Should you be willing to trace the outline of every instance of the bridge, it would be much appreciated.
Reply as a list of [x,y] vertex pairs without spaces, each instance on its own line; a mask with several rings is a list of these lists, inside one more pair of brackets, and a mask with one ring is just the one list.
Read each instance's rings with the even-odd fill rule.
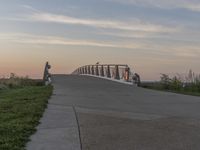
[[[32,136],[30,141],[27,146],[27,150],[199,150],[200,148],[200,97],[183,95],[172,93],[143,89],[132,84],[131,77],[127,78],[131,73],[125,73],[130,69],[125,65],[118,65],[110,66],[111,74],[105,72],[109,65],[90,65],[79,68],[69,75],[52,75],[52,83],[54,87],[54,91],[53,95],[49,101],[48,107],[45,112],[37,131],[35,135]],[[102,78],[102,69],[105,73]],[[105,76],[111,79],[106,81]],[[121,73],[120,70],[126,71]],[[94,68],[94,73],[91,69]]]
[[88,65],[80,67],[73,72],[72,74],[79,75],[90,75],[95,76],[101,78],[99,77],[106,79],[114,79],[114,81],[125,81],[126,83],[130,83],[130,82],[135,84],[138,85],[140,84],[140,76],[136,73],[131,72],[130,67],[126,64],[101,64],[97,63],[96,65]]

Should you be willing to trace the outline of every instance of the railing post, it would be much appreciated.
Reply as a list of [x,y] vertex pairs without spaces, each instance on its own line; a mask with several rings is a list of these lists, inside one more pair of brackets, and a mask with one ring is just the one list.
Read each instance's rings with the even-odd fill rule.
[[86,66],[86,70],[88,75],[89,73],[88,74],[89,70],[88,72],[88,66]]
[[85,71],[85,74],[88,74],[87,66],[84,67]]
[[49,85],[51,82],[51,74],[50,76],[49,70],[51,67],[48,62],[46,62],[44,71],[43,80],[43,81],[45,85]]
[[118,80],[120,80],[119,69],[118,65],[116,65],[115,68],[115,74],[114,78]]
[[85,74],[85,71],[83,66],[82,69],[82,74]]
[[92,70],[92,75],[94,75],[94,67],[93,64],[91,70],[92,68],[91,72]]
[[80,74],[82,74],[82,69],[80,67],[79,70]]
[[85,66],[83,66],[84,74],[86,74]]
[[103,77],[104,77],[104,67],[105,66],[101,65],[100,75]]
[[128,83],[130,74],[130,69],[131,68],[127,67],[125,69],[125,78],[124,76],[125,81],[127,81]]
[[110,65],[108,65],[107,68],[107,77],[110,78],[111,78],[110,67]]
[[96,76],[99,76],[99,69],[97,64],[95,70]]
[[88,68],[88,74],[91,74],[90,67],[89,65]]

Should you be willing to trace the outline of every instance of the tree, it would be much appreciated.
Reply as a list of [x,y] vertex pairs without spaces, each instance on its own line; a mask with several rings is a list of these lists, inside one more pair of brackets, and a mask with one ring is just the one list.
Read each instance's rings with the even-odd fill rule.
[[178,78],[175,76],[171,79],[170,89],[171,88],[174,90],[180,90],[182,86],[182,81]]
[[194,81],[194,73],[190,68],[188,75],[188,77],[186,77],[188,82],[191,83],[195,82]]
[[161,74],[161,78],[160,76],[162,86],[164,87],[162,88],[169,90],[170,88],[171,79],[170,79],[169,75],[165,74]]

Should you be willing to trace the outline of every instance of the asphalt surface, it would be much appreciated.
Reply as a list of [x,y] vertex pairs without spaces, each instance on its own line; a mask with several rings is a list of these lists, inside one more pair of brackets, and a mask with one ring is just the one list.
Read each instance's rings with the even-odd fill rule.
[[29,150],[49,150],[53,149],[60,150],[200,150],[200,97],[182,95],[178,94],[150,90],[136,87],[131,85],[127,85],[93,77],[69,75],[53,75],[54,93],[49,102],[48,108],[45,113],[38,128],[36,134],[31,137],[31,142],[28,143],[27,148]]

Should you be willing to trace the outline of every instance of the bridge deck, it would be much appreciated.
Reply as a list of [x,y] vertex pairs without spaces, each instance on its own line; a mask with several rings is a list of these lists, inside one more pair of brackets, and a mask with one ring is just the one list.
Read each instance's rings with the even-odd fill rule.
[[[198,97],[182,95],[177,94],[150,90],[139,88],[129,85],[122,84],[111,81],[91,77],[71,75],[54,75],[53,80],[54,88],[55,86],[54,94],[50,100],[48,109],[47,109],[36,134],[32,136],[32,141],[28,145],[28,150],[39,149],[46,149],[50,150],[56,147],[57,150],[62,150],[66,149],[71,150],[81,150],[80,146],[84,150],[190,150],[200,150],[200,98]],[[79,131],[80,133],[80,140],[79,137]]]

